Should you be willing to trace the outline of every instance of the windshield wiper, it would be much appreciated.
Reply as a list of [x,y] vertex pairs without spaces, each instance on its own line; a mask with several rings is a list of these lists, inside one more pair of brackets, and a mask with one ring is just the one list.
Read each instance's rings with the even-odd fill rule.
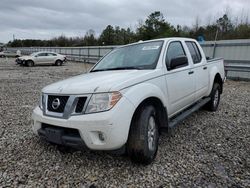
[[143,68],[141,67],[134,66],[131,66],[127,67],[118,67],[114,68],[100,69],[93,70],[90,72],[96,72],[105,71],[120,70],[130,70],[135,69],[136,70],[140,70]]

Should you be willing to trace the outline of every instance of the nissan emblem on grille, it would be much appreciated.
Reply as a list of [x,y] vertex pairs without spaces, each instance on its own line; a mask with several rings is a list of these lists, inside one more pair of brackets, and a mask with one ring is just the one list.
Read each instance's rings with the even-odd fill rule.
[[55,98],[57,99],[54,99],[52,103],[52,107],[54,110],[58,109],[60,105],[60,101],[59,98]]

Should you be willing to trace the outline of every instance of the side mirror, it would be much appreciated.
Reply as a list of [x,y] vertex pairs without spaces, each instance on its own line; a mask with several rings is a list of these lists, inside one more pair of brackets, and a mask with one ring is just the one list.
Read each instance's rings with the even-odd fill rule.
[[207,55],[206,60],[210,60],[210,56],[209,58]]
[[169,66],[170,70],[175,69],[175,68],[188,65],[188,60],[186,56],[181,56],[171,59],[170,64]]

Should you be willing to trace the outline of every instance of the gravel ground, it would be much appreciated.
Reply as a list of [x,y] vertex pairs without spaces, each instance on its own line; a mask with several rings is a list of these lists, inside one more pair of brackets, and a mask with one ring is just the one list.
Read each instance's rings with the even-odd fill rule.
[[42,141],[31,132],[31,117],[32,109],[38,104],[38,100],[42,87],[61,79],[82,73],[88,66],[77,63],[69,63],[61,67],[52,66],[22,67],[15,65],[14,59],[0,59],[0,187],[45,187],[49,186],[58,187],[159,187],[250,187],[250,86],[250,82],[241,82],[227,81],[219,110],[214,113],[201,110],[187,119],[176,128],[173,135],[169,136],[165,134],[161,136],[159,149],[157,157],[153,164],[146,166],[133,164],[127,156],[117,156],[102,152],[79,151],[69,152],[62,152],[55,146]]

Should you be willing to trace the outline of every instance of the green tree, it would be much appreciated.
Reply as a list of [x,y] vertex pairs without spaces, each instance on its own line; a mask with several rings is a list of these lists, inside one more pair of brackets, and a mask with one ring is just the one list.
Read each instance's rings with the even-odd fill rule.
[[227,14],[224,14],[223,17],[219,18],[216,22],[222,33],[226,33],[233,30],[233,25],[231,21],[228,17]]
[[95,37],[95,31],[91,29],[87,31],[84,37],[83,42],[84,46],[94,46],[98,44],[97,39]]
[[141,40],[146,40],[163,37],[168,37],[173,36],[177,33],[174,27],[169,24],[169,23],[165,21],[163,14],[159,11],[155,11],[155,12],[150,14],[143,25],[140,26],[137,30],[138,39]]
[[84,37],[67,37],[63,35],[53,38],[49,40],[43,40],[25,39],[23,40],[17,39],[8,43],[7,46],[16,47],[44,46],[82,46],[105,45],[122,45],[134,42],[141,40],[148,40],[157,38],[178,36],[185,37],[189,37],[197,39],[197,37],[201,35],[204,36],[205,40],[214,40],[217,30],[219,31],[218,40],[225,39],[250,39],[250,25],[247,16],[245,22],[241,21],[241,23],[233,23],[226,13],[215,21],[213,23],[209,21],[207,25],[201,25],[199,17],[196,17],[193,27],[182,26],[178,25],[176,28],[166,21],[163,15],[160,11],[155,11],[149,15],[145,21],[140,20],[138,26],[134,32],[129,28],[122,28],[118,26],[112,27],[114,26],[109,25],[102,31],[100,36],[96,39],[94,30],[88,30]]
[[103,31],[100,36],[99,40],[99,44],[102,45],[113,45],[115,40],[114,38],[115,34],[115,32],[114,28],[110,25],[108,25]]

